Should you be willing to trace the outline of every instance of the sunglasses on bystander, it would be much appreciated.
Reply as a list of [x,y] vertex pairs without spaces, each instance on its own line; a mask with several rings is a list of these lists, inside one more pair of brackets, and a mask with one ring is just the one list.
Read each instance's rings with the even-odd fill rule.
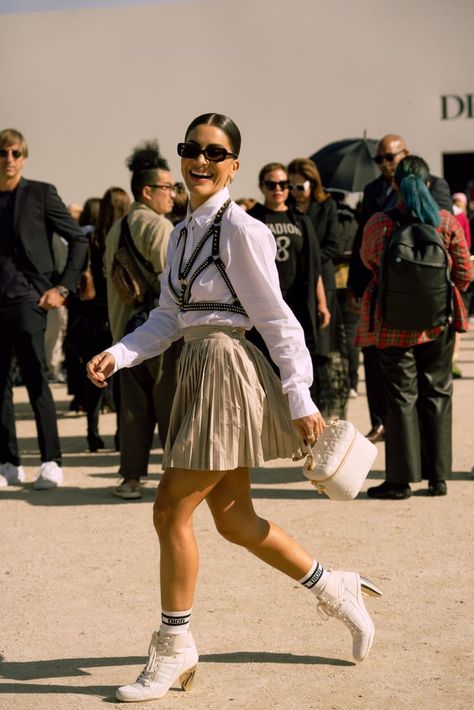
[[15,160],[21,158],[23,154],[21,150],[16,150],[1,148],[0,151],[0,157],[2,158],[6,158],[10,153],[12,156]]
[[268,180],[264,180],[262,184],[263,184],[264,187],[270,191],[275,191],[278,187],[283,191],[288,189],[289,185],[289,181],[287,180],[278,181]]
[[379,154],[374,157],[373,160],[377,165],[381,164],[385,161],[390,163],[393,162],[396,156],[406,151],[402,150],[401,150],[396,153],[389,153]]
[[311,184],[309,180],[306,180],[302,183],[289,183],[289,189],[292,191],[297,190],[295,191],[303,192],[309,188]]

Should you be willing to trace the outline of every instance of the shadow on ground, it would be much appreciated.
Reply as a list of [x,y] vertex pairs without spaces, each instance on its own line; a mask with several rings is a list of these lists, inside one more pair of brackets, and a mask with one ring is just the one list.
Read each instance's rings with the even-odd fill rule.
[[[0,677],[9,680],[25,681],[91,675],[87,669],[136,665],[143,666],[148,658],[144,656],[126,656],[124,657],[114,657],[92,658],[88,657],[78,658],[54,659],[42,661],[17,662],[5,661],[0,661]],[[326,665],[350,667],[356,665],[354,662],[341,659],[286,653],[278,653],[259,651],[238,651],[228,653],[202,654],[199,658],[200,663],[245,664],[251,663],[274,664]],[[4,692],[5,684],[0,684],[0,692]],[[29,689],[35,686],[21,686]]]
[[[129,657],[75,658],[25,662],[0,662],[0,677],[24,682],[6,683],[0,682],[0,695],[72,694],[102,697],[105,703],[114,702],[116,686],[102,685],[84,685],[32,683],[27,681],[55,678],[85,677],[90,675],[87,668],[97,668],[138,665],[142,666],[146,663],[147,657]],[[232,652],[234,653],[206,654],[200,656],[200,662],[233,664],[296,664],[312,666],[317,665],[347,667],[356,666],[354,662],[341,659],[304,655],[251,651]],[[170,692],[181,692],[172,688]]]

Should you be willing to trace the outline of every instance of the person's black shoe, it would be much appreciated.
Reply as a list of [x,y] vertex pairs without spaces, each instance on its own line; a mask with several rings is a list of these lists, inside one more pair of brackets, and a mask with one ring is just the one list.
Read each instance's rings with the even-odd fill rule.
[[428,492],[429,496],[443,496],[447,495],[447,486],[445,480],[438,480],[434,481],[429,481]]
[[380,424],[381,425],[374,426],[366,436],[366,438],[373,443],[381,442],[385,440],[385,430],[384,425]]
[[396,500],[407,499],[413,494],[408,483],[394,483],[389,481],[385,481],[381,484],[367,489],[367,495],[371,498]]
[[94,433],[89,433],[87,436],[87,441],[90,453],[94,453],[101,449],[105,448],[105,444],[102,438],[98,434]]

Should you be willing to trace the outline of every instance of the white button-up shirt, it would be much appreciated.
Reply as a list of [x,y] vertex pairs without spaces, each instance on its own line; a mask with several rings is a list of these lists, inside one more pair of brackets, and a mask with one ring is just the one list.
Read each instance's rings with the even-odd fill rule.
[[[269,229],[261,222],[251,217],[235,203],[231,203],[225,212],[221,222],[220,255],[231,283],[248,317],[228,311],[181,311],[171,297],[168,286],[169,275],[176,293],[181,291],[178,272],[182,249],[181,243],[177,251],[178,241],[183,222],[176,226],[170,237],[166,266],[161,279],[162,288],[159,307],[153,310],[145,324],[107,350],[115,357],[115,370],[135,365],[162,352],[181,336],[183,328],[199,325],[226,325],[250,328],[254,325],[262,336],[273,360],[280,370],[283,392],[287,394],[291,415],[295,419],[318,411],[310,396],[309,390],[313,377],[311,358],[305,344],[304,334],[301,326],[282,297],[275,261],[276,249],[275,241]],[[188,234],[183,261],[186,264],[196,245],[211,225],[218,210],[229,197],[228,190],[223,189],[186,217]],[[210,265],[197,277],[192,286],[190,302],[207,301],[229,303],[233,300],[228,288],[214,265]],[[201,251],[191,272],[211,253],[212,239],[208,239]]]

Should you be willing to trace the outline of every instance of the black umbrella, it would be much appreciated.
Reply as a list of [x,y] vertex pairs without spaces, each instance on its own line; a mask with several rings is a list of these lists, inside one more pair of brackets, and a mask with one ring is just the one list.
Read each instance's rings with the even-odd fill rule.
[[364,138],[355,139],[346,139],[330,143],[313,154],[311,158],[318,167],[324,187],[352,192],[362,191],[368,183],[375,179],[380,174],[373,160],[379,140]]

